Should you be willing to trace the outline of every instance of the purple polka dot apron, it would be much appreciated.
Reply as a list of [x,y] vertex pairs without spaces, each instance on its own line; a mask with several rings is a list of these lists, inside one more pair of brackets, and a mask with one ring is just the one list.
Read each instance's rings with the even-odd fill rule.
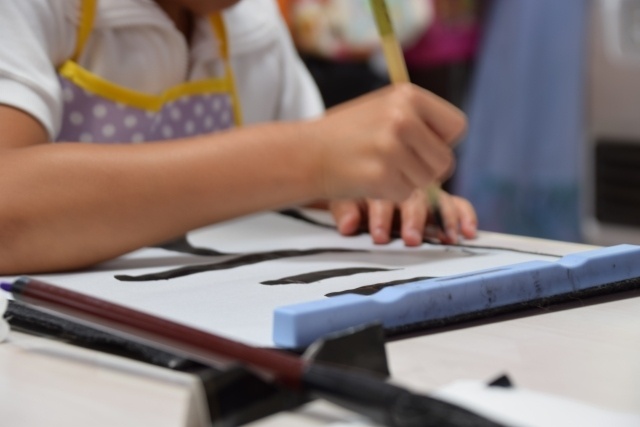
[[64,105],[61,129],[55,141],[109,143],[137,143],[181,138],[225,130],[241,124],[240,108],[230,65],[227,38],[223,20],[219,13],[210,17],[211,25],[220,43],[220,52],[225,64],[223,77],[187,82],[156,95],[139,92],[114,84],[84,69],[76,62],[91,32],[98,0],[82,0],[82,10],[75,52],[70,60],[66,61],[58,71],[63,97]]

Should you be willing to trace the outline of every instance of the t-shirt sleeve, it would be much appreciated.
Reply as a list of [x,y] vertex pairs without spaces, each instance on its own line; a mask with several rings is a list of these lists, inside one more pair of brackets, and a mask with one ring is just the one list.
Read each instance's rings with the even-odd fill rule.
[[0,50],[0,104],[7,105],[24,111],[32,116],[42,124],[52,140],[59,131],[63,105],[61,90],[56,71],[56,66],[69,52],[69,34],[73,39],[73,33],[65,34],[63,29],[69,17],[69,7],[76,8],[78,3],[72,1],[26,0],[18,1],[0,1],[0,39],[2,43]]
[[317,117],[324,113],[324,105],[317,86],[310,73],[302,61],[297,52],[285,23],[281,18],[278,26],[279,32],[280,44],[282,48],[283,68],[284,74],[282,80],[283,82],[278,114],[278,120],[292,120],[305,119]]

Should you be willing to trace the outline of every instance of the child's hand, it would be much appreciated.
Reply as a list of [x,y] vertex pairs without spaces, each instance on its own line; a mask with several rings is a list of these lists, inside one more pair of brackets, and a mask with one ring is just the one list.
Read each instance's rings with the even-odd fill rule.
[[313,172],[321,196],[329,199],[344,198],[378,198],[400,203],[409,198],[413,191],[436,181],[443,181],[453,169],[452,145],[465,130],[466,122],[463,113],[447,102],[427,91],[410,84],[403,84],[388,87],[332,109],[322,118],[310,123],[306,135],[316,168]]
[[375,243],[382,244],[389,242],[392,236],[399,234],[407,246],[416,246],[422,244],[424,238],[435,238],[446,244],[454,244],[458,242],[458,236],[461,235],[465,238],[475,238],[477,229],[477,220],[474,208],[467,200],[441,191],[439,199],[441,213],[446,233],[436,227],[434,223],[434,214],[430,207],[424,191],[420,190],[415,190],[408,199],[399,204],[383,200],[344,200],[331,202],[329,206],[341,234],[346,235],[351,235],[364,230],[369,231]]

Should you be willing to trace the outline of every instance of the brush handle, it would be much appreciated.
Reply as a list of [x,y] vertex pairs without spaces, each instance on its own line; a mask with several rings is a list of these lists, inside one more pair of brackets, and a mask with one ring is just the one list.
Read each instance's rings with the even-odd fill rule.
[[415,395],[403,389],[386,383],[375,377],[355,371],[312,363],[306,364],[298,357],[273,350],[256,348],[180,324],[87,295],[28,278],[22,277],[12,284],[2,283],[0,288],[13,293],[15,299],[31,304],[41,309],[47,309],[106,330],[116,332],[168,350],[172,350],[206,363],[217,364],[223,361],[239,362],[293,389],[302,389],[360,412],[378,422],[395,427],[440,426],[447,427],[464,426],[495,427],[499,426],[464,409],[424,396]]
[[36,308],[49,310],[64,316],[69,316],[76,321],[109,332],[115,333],[170,352],[183,355],[206,364],[217,366],[231,362],[244,364],[256,372],[294,389],[299,388],[304,363],[299,357],[275,350],[254,347],[207,332],[91,296],[26,277],[21,277],[12,284],[2,283],[0,287],[12,293],[15,299],[30,304]]
[[385,0],[370,0],[371,5],[376,23],[381,39],[382,48],[389,72],[391,82],[395,84],[400,83],[406,83],[410,81],[402,49],[396,37]]
[[425,188],[425,192],[434,216],[433,218],[436,225],[440,230],[446,234],[447,232],[442,214],[440,203],[440,189],[439,185],[431,184]]
[[[381,40],[381,44],[388,70],[390,81],[394,84],[405,83],[409,83],[410,79],[405,60],[402,48],[396,36],[385,0],[370,0],[370,4],[372,9],[379,35]],[[440,188],[440,184],[432,184],[424,189],[435,215],[436,224],[442,231],[446,233],[441,213],[439,200]]]

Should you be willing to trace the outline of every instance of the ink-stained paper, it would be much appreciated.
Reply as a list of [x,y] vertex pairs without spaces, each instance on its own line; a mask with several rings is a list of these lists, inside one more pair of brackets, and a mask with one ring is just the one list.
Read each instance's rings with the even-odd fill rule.
[[[192,231],[186,238],[158,247],[141,249],[83,272],[34,276],[42,280],[253,345],[272,346],[272,315],[276,307],[326,298],[346,292],[370,293],[379,288],[422,278],[446,276],[535,260],[553,261],[575,249],[576,245],[537,239],[529,239],[492,233],[480,233],[479,238],[457,246],[429,244],[407,249],[399,239],[387,245],[374,245],[368,234],[349,237],[340,236],[335,229],[276,213],[263,213]],[[304,211],[324,223],[331,223],[325,212]]]

